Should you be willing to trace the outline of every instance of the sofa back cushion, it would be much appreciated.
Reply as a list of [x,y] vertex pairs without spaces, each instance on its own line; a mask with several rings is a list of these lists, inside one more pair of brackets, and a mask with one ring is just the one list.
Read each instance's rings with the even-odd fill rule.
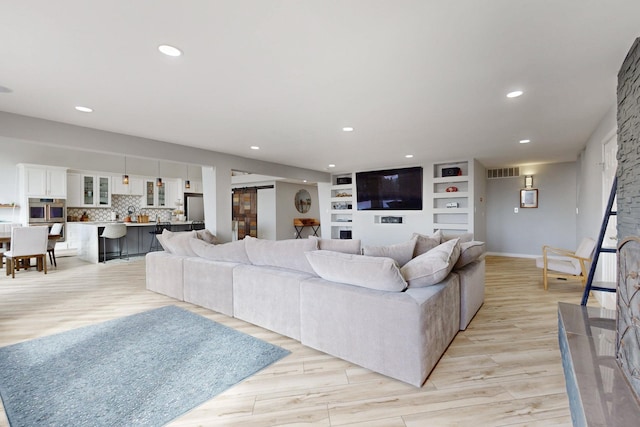
[[363,246],[363,255],[370,256],[389,257],[395,260],[398,264],[401,267],[413,258],[415,246],[418,239],[414,236],[413,238],[406,242],[385,246]]
[[408,283],[410,288],[429,286],[437,284],[444,280],[451,271],[459,257],[460,252],[460,248],[458,239],[452,239],[411,260],[400,269],[403,276]]
[[305,253],[307,258],[318,275],[325,280],[359,286],[378,290],[402,292],[406,289],[407,285],[395,261],[388,257],[376,257],[343,253],[323,250],[319,250]]
[[184,256],[197,256],[197,254],[191,249],[190,240],[196,240],[197,236],[195,231],[174,232],[164,229],[162,234],[153,236],[152,238],[157,238],[159,242],[165,251],[172,254]]
[[416,243],[413,256],[416,257],[425,253],[441,244],[442,234],[441,230],[437,230],[437,231],[430,235],[424,235],[417,233],[413,233],[412,239],[416,239]]
[[235,241],[227,243],[214,245],[199,239],[192,239],[189,242],[192,249],[199,257],[210,260],[217,261],[234,262],[238,263],[249,264],[250,262],[245,249],[245,244],[244,240]]
[[306,272],[312,274],[316,273],[305,256],[305,252],[317,250],[318,240],[308,239],[293,239],[276,241],[263,239],[259,239],[247,236],[244,240],[245,242],[245,247],[248,258],[253,265],[259,265],[279,267]]
[[477,241],[471,241],[467,242],[460,242],[460,255],[454,267],[455,269],[459,269],[477,260],[484,254],[485,250],[485,242]]
[[309,236],[309,239],[317,240],[318,244],[318,249],[323,250],[346,253],[357,254],[361,254],[361,239],[329,239],[319,238],[315,236]]

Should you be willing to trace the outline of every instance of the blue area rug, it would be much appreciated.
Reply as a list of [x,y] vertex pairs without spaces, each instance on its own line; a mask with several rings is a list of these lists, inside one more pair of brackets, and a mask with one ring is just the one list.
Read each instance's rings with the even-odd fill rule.
[[161,426],[285,356],[290,352],[175,306],[162,308],[54,335],[0,348],[0,394],[11,426]]

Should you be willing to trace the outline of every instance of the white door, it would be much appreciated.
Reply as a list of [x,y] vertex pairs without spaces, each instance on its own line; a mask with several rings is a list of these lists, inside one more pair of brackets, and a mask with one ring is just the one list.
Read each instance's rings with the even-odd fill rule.
[[[615,134],[605,142],[603,146],[603,165],[602,186],[602,210],[604,218],[617,168],[617,136]],[[617,277],[616,254],[602,252],[600,256],[596,273],[596,277],[600,277],[600,281],[616,283]],[[613,248],[617,248],[617,217],[613,214],[609,219],[603,242],[603,247]],[[615,293],[595,292],[596,298],[604,308],[615,309]],[[617,200],[615,199],[611,210],[617,211]]]

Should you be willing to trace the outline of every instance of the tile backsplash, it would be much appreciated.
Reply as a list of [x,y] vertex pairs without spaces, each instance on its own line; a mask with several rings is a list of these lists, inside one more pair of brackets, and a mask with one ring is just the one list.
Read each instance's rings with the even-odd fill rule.
[[67,217],[75,217],[79,218],[85,211],[90,221],[107,221],[111,220],[111,213],[115,211],[118,216],[118,220],[123,220],[128,214],[129,206],[134,207],[136,215],[141,214],[149,216],[149,221],[155,222],[157,217],[162,221],[169,221],[174,208],[140,208],[142,196],[124,195],[112,195],[111,204],[112,206],[108,208],[92,208],[88,207],[82,208],[67,208]]

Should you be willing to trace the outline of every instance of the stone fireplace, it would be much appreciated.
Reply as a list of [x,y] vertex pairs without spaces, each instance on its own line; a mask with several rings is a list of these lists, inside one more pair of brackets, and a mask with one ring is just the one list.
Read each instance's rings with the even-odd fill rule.
[[[640,236],[640,37],[633,44],[618,73],[618,88],[617,92],[618,102],[617,116],[618,130],[618,185],[617,189],[618,223],[618,242],[622,243],[626,239],[633,236]],[[621,248],[619,259],[617,303],[617,361],[638,399],[640,399],[640,241],[630,241]]]

